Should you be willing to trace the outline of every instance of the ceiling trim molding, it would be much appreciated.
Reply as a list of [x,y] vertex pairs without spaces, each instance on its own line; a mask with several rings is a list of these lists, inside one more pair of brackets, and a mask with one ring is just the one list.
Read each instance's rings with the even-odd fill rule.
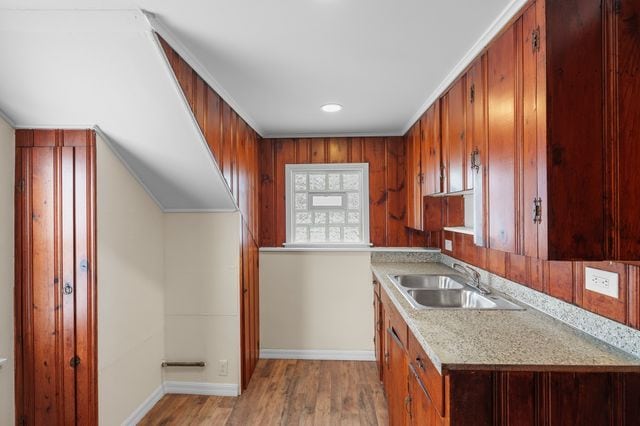
[[250,126],[262,137],[263,131],[252,118],[235,100],[229,93],[215,78],[208,70],[182,43],[178,38],[174,36],[167,26],[152,13],[143,9],[142,12],[147,19],[150,27],[153,31],[161,36],[195,71],[224,101],[228,103],[233,110]]
[[234,197],[230,187],[222,172],[220,167],[216,159],[208,145],[205,135],[203,133],[185,94],[181,87],[158,38],[158,33],[151,31],[150,36],[156,51],[164,65],[165,70],[169,77],[178,96],[182,101],[185,112],[190,119],[199,139],[210,159],[215,171],[218,175],[232,204],[237,211],[238,205]]
[[211,213],[233,213],[239,211],[236,209],[164,209],[164,213],[204,213],[202,214]]
[[400,130],[394,132],[365,132],[343,133],[304,133],[270,134],[263,136],[262,139],[291,139],[314,138],[344,138],[367,137],[394,137],[403,136],[405,133]]
[[12,120],[1,108],[0,111],[0,118],[1,118],[10,126],[15,129],[17,128],[14,120]]
[[91,129],[95,130],[96,125],[92,124],[82,124],[60,125],[29,125],[17,124],[13,127],[16,129],[24,129],[31,130],[29,129],[40,130],[58,129],[67,130],[82,130]]
[[530,0],[512,0],[496,19],[490,25],[487,29],[454,67],[430,95],[413,116],[407,122],[402,130],[401,134],[404,135],[423,114],[471,63],[505,26]]
[[147,194],[155,203],[162,212],[166,212],[166,210],[150,189],[145,184],[140,177],[122,156],[111,138],[105,134],[99,126],[95,125],[93,129],[99,138],[105,142],[105,144],[120,161],[132,176],[144,190]]

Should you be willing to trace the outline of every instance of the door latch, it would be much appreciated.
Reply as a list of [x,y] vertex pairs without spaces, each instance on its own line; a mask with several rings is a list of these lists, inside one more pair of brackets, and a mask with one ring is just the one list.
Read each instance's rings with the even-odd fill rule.
[[75,356],[70,359],[69,363],[72,368],[76,368],[80,363],[80,358],[77,356]]
[[532,218],[534,224],[540,224],[542,221],[542,201],[540,197],[536,197],[533,201]]

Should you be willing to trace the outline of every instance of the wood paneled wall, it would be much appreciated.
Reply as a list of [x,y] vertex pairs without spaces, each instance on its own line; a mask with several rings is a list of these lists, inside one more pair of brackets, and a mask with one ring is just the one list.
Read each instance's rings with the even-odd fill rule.
[[[617,262],[590,262],[546,261],[535,258],[474,246],[473,236],[445,231],[443,238],[453,241],[453,252],[442,249],[444,253],[508,279],[608,318],[640,330],[640,266]],[[619,274],[620,296],[618,300],[584,289],[584,269],[585,265]],[[442,238],[434,234],[433,238]]]
[[260,144],[260,170],[261,176],[260,199],[260,245],[264,247],[279,247],[286,241],[285,185],[285,164],[365,162],[369,164],[369,195],[370,239],[374,246],[393,247],[414,246],[423,247],[427,245],[424,234],[404,227],[404,222],[406,213],[405,162],[405,146],[402,137],[356,137],[348,138],[264,139]]
[[164,40],[160,38],[161,45],[188,102],[194,116],[237,204],[242,216],[241,243],[240,249],[241,263],[241,356],[242,388],[246,387],[257,363],[259,355],[258,270],[257,254],[258,246],[258,191],[259,187],[258,156],[259,136]]

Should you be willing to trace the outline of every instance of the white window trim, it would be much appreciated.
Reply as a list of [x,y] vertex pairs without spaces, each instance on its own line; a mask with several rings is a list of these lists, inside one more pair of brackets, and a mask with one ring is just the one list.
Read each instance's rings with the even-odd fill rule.
[[[369,163],[317,163],[315,164],[285,164],[285,192],[286,228],[286,241],[282,246],[294,248],[316,248],[320,247],[327,248],[360,248],[371,247],[370,239],[369,194]],[[364,243],[294,243],[289,241],[294,233],[294,229],[295,225],[292,217],[293,201],[295,194],[293,182],[293,174],[297,172],[308,172],[314,170],[336,172],[361,171],[363,176],[361,192],[362,196],[362,223],[364,239]]]

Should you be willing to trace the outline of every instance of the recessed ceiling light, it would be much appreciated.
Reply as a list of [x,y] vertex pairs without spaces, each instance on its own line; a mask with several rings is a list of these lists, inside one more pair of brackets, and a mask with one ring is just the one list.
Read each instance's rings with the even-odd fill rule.
[[333,103],[329,103],[322,106],[321,109],[325,112],[337,112],[343,109],[342,105]]

